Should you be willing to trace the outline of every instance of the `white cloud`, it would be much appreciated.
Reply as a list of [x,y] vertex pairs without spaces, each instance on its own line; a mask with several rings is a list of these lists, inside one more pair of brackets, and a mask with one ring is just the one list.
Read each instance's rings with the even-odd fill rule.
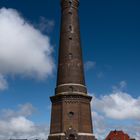
[[9,9],[3,8],[1,9],[0,10],[0,74],[3,75],[15,75],[28,76],[36,78],[41,78],[39,79],[45,78],[52,74],[53,68],[54,68],[54,64],[51,54],[52,56],[52,46],[51,46],[49,37],[44,35],[38,30],[33,27],[33,26],[23,19],[17,11],[13,9]]
[[18,112],[18,114],[25,116],[29,116],[33,114],[32,113],[36,111],[36,110],[35,106],[34,108],[32,104],[28,103],[27,103],[23,105],[19,105],[19,109],[20,108]]
[[38,29],[39,28],[42,32],[45,32],[50,33],[53,29],[55,24],[53,20],[49,20],[44,17],[40,17],[40,19],[39,24],[36,25]]
[[127,85],[126,81],[121,81],[120,83],[120,87],[123,88],[125,88]]
[[[28,119],[28,116],[33,114],[34,108],[30,103],[26,103],[28,104],[20,105],[19,104],[19,109],[17,111],[9,109],[5,109],[5,111],[2,111],[3,115],[0,119],[0,140],[2,140],[12,138],[24,138],[33,139],[37,138],[46,139],[48,135],[49,129],[50,128],[46,125],[37,125],[32,121]],[[28,111],[27,112],[27,113],[24,112]]]
[[87,61],[84,65],[85,70],[87,71],[94,68],[96,66],[96,62],[91,61]]
[[107,129],[106,125],[107,127],[106,121],[104,117],[104,116],[98,114],[98,113],[94,111],[92,112],[93,122],[94,133],[96,137],[96,138],[100,139],[104,139],[105,137],[104,138],[106,131],[106,127]]
[[11,118],[8,120],[0,120],[0,140],[2,140],[7,139],[7,140],[11,138],[18,139],[33,139],[37,138],[42,139],[46,139],[48,135],[49,130],[47,125],[41,125],[39,126],[34,123],[26,118],[27,117],[21,116],[19,117]]
[[33,112],[37,111],[35,110],[37,109],[33,107],[32,104],[28,103],[27,103],[23,105],[19,105],[17,111],[15,111],[11,109],[4,109],[0,112],[0,116],[4,117],[2,118],[8,118],[6,119],[10,118],[23,116],[27,117],[33,114]]
[[124,125],[120,124],[115,127],[120,128],[123,130],[124,130],[125,133],[129,134],[130,138],[136,138],[134,139],[139,140],[140,136],[140,121],[136,121],[138,122],[131,124],[133,123],[126,125]]
[[99,72],[97,75],[97,76],[99,79],[104,77],[104,73],[103,72]]
[[101,140],[105,138],[109,132],[109,131],[117,129],[118,130],[122,130],[132,137],[138,139],[139,139],[140,133],[140,97],[135,98],[130,95],[129,93],[125,92],[124,93],[124,88],[126,88],[127,84],[125,81],[123,81],[119,83],[119,86],[113,86],[113,91],[110,93],[106,95],[100,96],[102,97],[97,97],[93,96],[92,104],[93,116],[94,131],[96,136]]
[[11,137],[15,136],[14,137],[22,133],[32,133],[30,132],[34,131],[34,126],[33,122],[30,121],[25,118],[26,117],[20,116],[22,117],[11,118],[8,120],[0,120],[0,137],[2,138],[9,139],[7,138]]
[[118,94],[112,93],[111,95],[107,95],[103,96],[100,98],[95,98],[93,101],[92,108],[94,108],[93,117],[94,134],[95,134],[98,139],[102,140],[108,135],[111,130],[115,130],[115,129],[119,130],[123,130],[125,132],[131,137],[137,139],[139,139],[140,133],[140,98],[136,99],[127,94],[122,93]]
[[140,97],[136,99],[137,98],[134,98],[130,95],[126,93],[119,91],[121,92],[113,93],[109,95],[102,96],[102,97],[98,99],[96,98],[94,102],[95,109],[96,109],[104,113],[105,115],[106,116],[113,119],[140,119]]
[[8,88],[8,84],[3,75],[0,74],[0,90],[4,90]]
[[116,85],[112,87],[114,92],[124,91],[122,90],[126,89],[127,85],[126,81],[122,81],[119,83],[120,84],[116,86]]

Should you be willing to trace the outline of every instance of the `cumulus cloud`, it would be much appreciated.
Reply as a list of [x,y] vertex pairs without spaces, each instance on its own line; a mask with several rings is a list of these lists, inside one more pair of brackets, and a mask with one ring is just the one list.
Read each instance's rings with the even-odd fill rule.
[[8,120],[2,121],[0,121],[0,128],[1,132],[5,131],[10,132],[14,131],[14,133],[17,132],[17,133],[20,132],[31,132],[32,131],[34,126],[33,122],[30,121],[25,118],[26,117],[21,116],[19,117],[11,118],[11,119],[7,121]]
[[40,17],[39,25],[38,23],[36,26],[36,27],[40,29],[42,32],[46,32],[49,33],[53,30],[55,24],[53,20],[49,20],[44,17]]
[[[0,74],[3,75],[17,75],[28,76],[41,79],[47,77],[52,74],[53,69],[54,65],[52,57],[52,46],[51,46],[49,37],[44,35],[38,30],[36,29],[30,24],[25,20],[21,16],[16,10],[12,9],[9,9],[4,8],[0,9]],[[4,82],[5,78],[3,81],[6,85],[6,82]]]
[[99,72],[97,75],[97,79],[98,77],[99,79],[104,77],[104,73],[103,72]]
[[93,119],[93,123],[94,133],[96,136],[96,138],[100,139],[104,139],[105,137],[107,126],[106,121],[104,117],[104,116],[101,115],[97,112],[93,111],[92,113]]
[[0,140],[3,139],[1,140],[7,139],[14,138],[18,139],[17,138],[33,139],[37,138],[46,139],[49,131],[49,127],[46,125],[37,125],[32,121],[27,118],[34,112],[35,107],[31,106],[33,105],[29,103],[23,105],[19,105],[17,111],[10,109],[6,109],[0,113],[3,113],[0,116],[1,116],[0,121]]
[[13,138],[11,139],[30,139],[28,140],[37,138],[40,139],[46,139],[48,135],[49,130],[47,125],[40,125],[40,126],[35,124],[35,123],[25,117],[21,116],[19,117],[11,118],[8,120],[0,120],[0,138],[1,140]]
[[8,88],[8,84],[6,80],[3,75],[0,74],[0,90],[4,90]]
[[113,93],[109,95],[102,96],[102,97],[98,99],[97,97],[94,102],[95,102],[94,105],[97,110],[99,110],[105,114],[105,116],[106,116],[113,119],[140,119],[140,97],[138,98],[134,98],[130,95],[126,93],[119,91],[121,92]]
[[112,87],[113,88],[113,92],[125,91],[124,90],[126,89],[127,85],[126,81],[121,81],[119,84]]
[[118,124],[117,123],[113,126],[111,127],[115,129],[114,130],[117,128],[121,128],[119,129],[122,130],[130,136],[130,138],[136,138],[134,139],[139,140],[140,136],[140,121],[137,121],[132,123],[126,124],[124,125],[123,123],[121,124],[122,123]]
[[85,61],[84,67],[86,71],[87,71],[94,68],[96,66],[96,62],[91,61],[87,61],[86,63]]
[[19,117],[22,116],[27,117],[33,114],[36,110],[36,108],[31,105],[33,104],[27,103],[23,105],[18,105],[18,107],[16,111],[15,111],[11,109],[4,109],[0,112],[0,116],[3,118],[7,118],[7,119],[15,117]]
[[121,130],[122,130],[127,133],[132,137],[138,139],[140,135],[140,97],[135,98],[130,95],[129,93],[125,92],[124,93],[124,88],[126,88],[127,84],[125,81],[121,81],[118,86],[113,86],[113,88],[112,92],[107,94],[100,97],[97,97],[93,96],[92,107],[93,113],[93,117],[94,129],[96,136],[100,139],[102,139],[106,137],[110,130],[116,130],[114,129]]

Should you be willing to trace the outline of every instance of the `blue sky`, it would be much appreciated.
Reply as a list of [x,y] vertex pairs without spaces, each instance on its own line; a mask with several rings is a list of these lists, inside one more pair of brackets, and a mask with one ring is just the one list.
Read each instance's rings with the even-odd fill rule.
[[[22,128],[20,124],[26,128],[23,137],[29,137],[36,134],[38,131],[38,136],[43,137],[47,136],[50,120],[50,113],[51,103],[49,99],[50,96],[54,95],[54,89],[56,85],[57,59],[58,55],[60,22],[60,4],[59,0],[22,1],[16,0],[1,0],[0,3],[0,54],[0,122],[0,130],[3,130],[0,134],[0,138],[6,137],[5,135],[4,128],[9,131],[8,137],[17,137],[21,136],[21,131],[17,128]],[[110,130],[115,129],[122,129],[133,137],[140,138],[140,106],[140,88],[138,83],[140,83],[140,54],[140,17],[139,19],[140,11],[140,2],[137,0],[87,0],[89,1],[80,0],[80,5],[79,14],[80,18],[81,38],[85,68],[85,76],[89,94],[93,95],[92,109],[93,113],[94,131],[97,137],[101,140],[105,137]],[[16,127],[12,129],[4,127],[7,123],[12,124],[16,122]],[[16,35],[20,32],[23,35]]]

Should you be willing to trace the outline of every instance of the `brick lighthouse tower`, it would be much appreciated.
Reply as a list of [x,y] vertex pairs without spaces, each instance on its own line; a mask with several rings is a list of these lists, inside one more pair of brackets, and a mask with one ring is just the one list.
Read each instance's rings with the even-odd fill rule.
[[61,0],[61,9],[62,7],[61,16],[62,14],[61,21],[61,27],[60,40],[59,55],[58,70],[57,79],[57,83],[55,91],[55,96],[51,97],[52,106],[51,119],[50,133],[48,139],[49,140],[95,140],[93,133],[92,121],[91,112],[90,102],[92,98],[92,97],[88,96],[87,93],[87,89],[85,85],[84,73],[83,68],[82,54],[80,40],[80,36],[79,21],[78,12],[79,0]]

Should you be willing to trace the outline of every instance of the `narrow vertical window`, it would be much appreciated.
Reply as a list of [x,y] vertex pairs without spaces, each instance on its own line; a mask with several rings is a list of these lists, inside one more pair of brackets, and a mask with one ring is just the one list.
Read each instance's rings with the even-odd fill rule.
[[72,53],[69,53],[69,59],[72,59],[73,56]]
[[69,25],[69,31],[72,31],[72,27],[73,26]]

